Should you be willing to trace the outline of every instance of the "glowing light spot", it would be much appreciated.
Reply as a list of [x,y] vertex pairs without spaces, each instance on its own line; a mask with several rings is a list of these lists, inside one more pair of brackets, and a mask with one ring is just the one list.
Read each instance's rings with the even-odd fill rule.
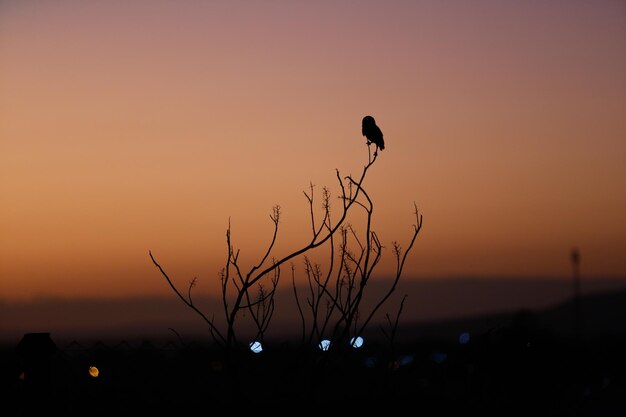
[[470,335],[468,332],[464,332],[459,335],[459,343],[463,345],[468,343],[470,340]]
[[398,362],[400,366],[406,366],[411,364],[414,360],[414,359],[413,355],[403,355],[399,357]]
[[376,358],[372,357],[369,357],[364,360],[365,367],[371,368],[375,367],[375,366],[377,362]]
[[23,381],[25,378],[25,373],[23,372],[21,372],[19,376],[19,380]]
[[262,345],[260,342],[256,341],[250,343],[250,350],[255,353],[259,353],[263,351]]
[[440,364],[446,361],[447,359],[447,354],[444,352],[436,352],[431,355],[431,359],[436,363]]
[[97,367],[95,366],[90,366],[89,369],[89,375],[94,378],[97,378],[99,375],[99,371]]
[[326,351],[329,349],[331,343],[330,340],[325,339],[320,342],[319,347],[321,350]]
[[364,341],[362,337],[358,336],[357,337],[353,337],[350,342],[350,345],[354,348],[359,348],[363,345]]

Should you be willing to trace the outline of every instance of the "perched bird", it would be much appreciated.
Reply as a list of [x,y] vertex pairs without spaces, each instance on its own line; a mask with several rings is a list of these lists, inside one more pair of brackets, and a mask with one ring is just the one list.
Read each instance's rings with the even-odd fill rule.
[[366,137],[367,141],[367,144],[373,143],[376,145],[377,149],[375,152],[376,153],[378,149],[382,150],[384,150],[384,143],[383,134],[380,128],[376,124],[375,119],[371,116],[367,115],[362,120],[362,135]]

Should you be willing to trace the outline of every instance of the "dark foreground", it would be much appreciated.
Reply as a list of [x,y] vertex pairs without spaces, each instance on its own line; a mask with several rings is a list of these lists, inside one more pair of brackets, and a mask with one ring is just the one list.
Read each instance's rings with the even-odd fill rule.
[[[285,411],[291,413],[327,413],[339,410],[407,409],[408,415],[448,415],[454,413],[489,415],[613,416],[626,415],[626,337],[609,336],[593,338],[557,337],[549,332],[513,325],[452,343],[433,340],[420,340],[395,346],[380,342],[339,351],[297,348],[295,344],[269,344],[263,352],[240,351],[226,358],[223,351],[198,344],[185,345],[169,343],[159,345],[147,342],[134,346],[124,343],[112,346],[102,344],[86,347],[73,344],[52,349],[47,359],[10,347],[2,351],[2,415],[41,415],[48,412],[57,415],[133,415],[199,413],[240,413],[246,411]],[[99,375],[95,377],[89,374],[89,366],[98,367]]]

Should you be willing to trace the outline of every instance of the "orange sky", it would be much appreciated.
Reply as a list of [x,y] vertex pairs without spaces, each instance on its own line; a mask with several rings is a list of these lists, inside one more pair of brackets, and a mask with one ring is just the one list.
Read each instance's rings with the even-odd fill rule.
[[[274,204],[282,206],[283,220],[276,257],[308,239],[307,206],[303,193],[310,181],[338,193],[335,172],[357,174],[368,158],[359,123],[364,114],[373,114],[385,135],[386,145],[365,183],[376,205],[375,229],[384,245],[410,238],[413,201],[422,209],[425,224],[407,264],[406,277],[493,276],[569,276],[569,250],[576,244],[582,251],[582,273],[588,276],[626,276],[626,4],[622,1],[519,2],[515,1],[360,1],[270,2],[68,1],[14,1],[0,4],[0,299],[26,299],[42,295],[77,296],[164,294],[170,291],[148,258],[149,249],[180,284],[197,275],[204,288],[214,288],[226,254],[225,232],[230,216],[234,242],[241,250],[244,264],[254,262],[271,235],[269,215]],[[378,273],[385,275],[391,264],[384,263]]]

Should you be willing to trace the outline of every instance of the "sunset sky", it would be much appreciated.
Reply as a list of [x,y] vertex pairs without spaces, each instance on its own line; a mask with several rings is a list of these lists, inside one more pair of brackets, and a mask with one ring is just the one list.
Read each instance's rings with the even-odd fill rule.
[[338,193],[335,168],[343,175],[358,174],[369,157],[360,125],[363,115],[374,115],[387,143],[364,183],[375,204],[374,227],[386,249],[378,274],[383,277],[392,270],[391,241],[406,245],[412,230],[414,201],[423,215],[424,225],[406,265],[405,279],[461,277],[568,277],[571,273],[569,253],[575,245],[581,250],[581,273],[588,277],[626,276],[626,7],[625,1],[256,1],[0,1],[0,299],[25,300],[43,296],[80,297],[170,294],[171,290],[149,260],[149,249],[181,286],[197,275],[201,289],[212,292],[226,258],[225,232],[230,218],[233,241],[245,266],[256,262],[272,236],[271,207],[281,205],[282,219],[275,256],[280,257],[309,239],[308,208],[303,192],[311,183]]

